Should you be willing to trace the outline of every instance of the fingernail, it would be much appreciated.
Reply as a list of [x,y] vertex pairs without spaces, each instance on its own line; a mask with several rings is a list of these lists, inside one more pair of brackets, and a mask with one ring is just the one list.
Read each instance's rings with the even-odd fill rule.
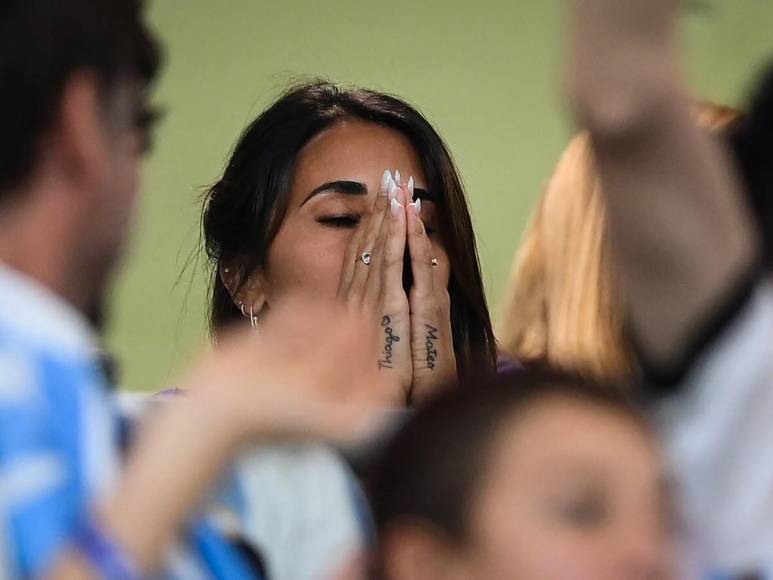
[[407,186],[407,191],[408,195],[411,200],[413,199],[414,191],[414,179],[412,175],[409,179]]
[[396,184],[393,177],[391,173],[389,175],[389,183],[386,191],[389,192],[396,186]]
[[392,180],[391,172],[389,170],[385,170],[382,177],[381,186],[381,193],[387,193],[390,191],[391,187],[390,187]]
[[421,199],[418,199],[414,202],[409,204],[409,206],[411,206],[414,208],[416,215],[419,215],[421,210]]
[[398,186],[401,185],[401,176],[399,170],[395,170],[394,176],[394,180],[395,182]]
[[394,183],[392,183],[391,187],[388,194],[390,199],[392,200],[396,199],[397,196],[400,190],[400,188]]
[[397,216],[402,210],[403,206],[394,198],[392,198],[391,203],[391,212],[392,216]]

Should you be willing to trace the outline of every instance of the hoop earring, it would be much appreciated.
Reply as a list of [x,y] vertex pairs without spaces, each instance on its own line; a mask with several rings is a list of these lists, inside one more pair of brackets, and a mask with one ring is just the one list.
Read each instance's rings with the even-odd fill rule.
[[250,322],[253,329],[257,329],[258,328],[258,324],[257,317],[254,313],[253,310],[253,305],[251,305],[250,308]]

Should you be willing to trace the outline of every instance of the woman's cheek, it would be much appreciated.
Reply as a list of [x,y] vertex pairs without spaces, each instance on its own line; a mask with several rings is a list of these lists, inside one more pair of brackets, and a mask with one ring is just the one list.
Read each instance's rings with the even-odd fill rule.
[[338,290],[343,260],[356,229],[330,228],[314,223],[298,223],[287,221],[275,239],[269,252],[269,286],[274,299],[279,299],[288,293],[303,295],[315,300],[328,298],[335,299]]
[[347,243],[340,239],[316,240],[307,246],[303,256],[297,261],[301,266],[296,273],[296,283],[315,295],[315,298],[335,298],[339,285],[343,260],[346,251]]

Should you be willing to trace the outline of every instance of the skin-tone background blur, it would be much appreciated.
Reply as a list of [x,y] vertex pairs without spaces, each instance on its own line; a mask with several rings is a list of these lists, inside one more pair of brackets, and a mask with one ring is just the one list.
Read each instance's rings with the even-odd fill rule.
[[[242,128],[292,81],[317,76],[394,93],[419,107],[445,138],[461,170],[469,195],[490,306],[496,317],[509,273],[511,259],[532,206],[573,128],[561,105],[560,82],[564,1],[560,0],[422,0],[379,2],[368,0],[150,0],[149,19],[167,47],[167,61],[156,94],[156,102],[167,110],[146,169],[146,178],[133,241],[114,292],[108,346],[119,359],[121,385],[138,391],[167,387],[186,356],[206,342],[204,258],[180,274],[199,241],[198,219],[202,189],[216,178]],[[773,3],[763,0],[696,0],[684,3],[682,23],[685,65],[696,95],[730,104],[740,103],[759,67],[773,56]]]

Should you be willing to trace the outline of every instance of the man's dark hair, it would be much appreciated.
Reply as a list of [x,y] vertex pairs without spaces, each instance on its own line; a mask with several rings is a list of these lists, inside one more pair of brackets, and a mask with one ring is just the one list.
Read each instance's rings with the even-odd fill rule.
[[[120,79],[134,79],[147,86],[155,75],[160,61],[159,50],[152,35],[146,28],[141,18],[142,4],[141,0],[3,0],[0,4],[0,134],[0,197],[28,177],[35,165],[41,140],[56,120],[65,86],[74,73],[82,70],[92,72],[101,84],[105,97]],[[145,119],[137,118],[136,123],[141,126]],[[138,111],[138,118],[145,115]]]
[[749,103],[747,112],[731,136],[731,149],[740,171],[742,180],[752,211],[758,222],[762,233],[766,263],[769,270],[773,268],[773,66],[769,66]]

